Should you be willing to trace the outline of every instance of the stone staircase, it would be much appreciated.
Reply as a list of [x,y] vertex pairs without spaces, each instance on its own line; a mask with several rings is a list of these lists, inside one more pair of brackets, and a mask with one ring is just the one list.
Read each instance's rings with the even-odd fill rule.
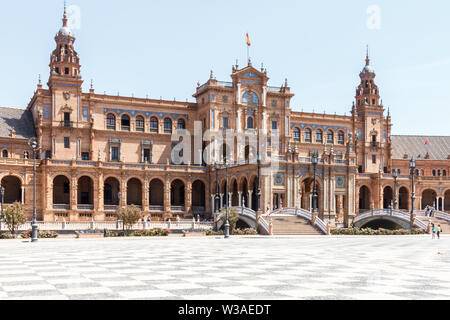
[[443,235],[444,234],[450,234],[450,222],[449,222],[445,220],[434,217],[431,217],[417,216],[417,218],[427,224],[428,224],[431,219],[431,223],[434,223],[435,227],[436,228],[439,224],[441,227]]
[[[321,231],[315,227],[307,220],[303,218],[296,216],[272,216],[273,235],[324,235]],[[265,216],[266,221],[270,224],[270,218]]]

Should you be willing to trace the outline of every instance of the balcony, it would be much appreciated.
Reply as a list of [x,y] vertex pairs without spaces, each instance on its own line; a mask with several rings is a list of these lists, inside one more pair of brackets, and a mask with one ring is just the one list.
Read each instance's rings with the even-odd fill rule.
[[84,210],[89,211],[94,209],[94,205],[90,204],[78,204],[77,207],[78,210]]
[[161,212],[159,211],[164,211],[164,207],[161,205],[150,205],[149,208],[150,211],[156,211]]
[[104,205],[104,210],[107,211],[116,211],[118,209],[118,205]]
[[193,212],[198,213],[204,213],[206,211],[204,206],[193,206],[192,209]]
[[61,121],[61,127],[72,128],[74,127],[74,123],[75,122],[71,121],[63,120],[65,121]]
[[371,144],[372,147],[378,147],[376,148],[380,147],[380,142],[374,141],[372,141]]
[[70,210],[70,204],[53,204],[53,209],[56,210]]
[[185,206],[171,206],[171,211],[180,212],[184,212],[185,210]]

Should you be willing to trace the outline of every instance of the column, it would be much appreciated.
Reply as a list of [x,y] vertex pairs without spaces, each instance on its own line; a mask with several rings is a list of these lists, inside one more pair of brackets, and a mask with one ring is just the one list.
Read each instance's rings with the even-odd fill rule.
[[266,124],[267,126],[266,121],[266,112],[263,112],[262,115],[262,130],[263,134],[266,134],[267,133]]
[[23,186],[21,186],[21,204],[24,205],[25,203],[25,198],[24,200],[25,194],[25,187]]
[[267,86],[263,86],[262,102],[262,106],[265,107],[266,107],[266,102],[267,90]]
[[229,192],[228,201],[228,207],[231,207],[232,202],[232,198],[233,192]]
[[[104,191],[103,193],[104,187],[103,174],[101,171],[98,176],[97,182],[98,184],[98,193],[95,201],[94,202],[96,205],[96,211],[104,211]],[[94,190],[94,194],[95,196],[95,192]]]
[[219,194],[220,198],[220,202],[219,207],[222,208],[223,206],[223,200],[224,194],[222,193]]
[[241,207],[242,207],[242,192],[239,191],[238,194],[238,206]]
[[72,176],[72,180],[71,182],[72,186],[71,199],[70,204],[71,202],[71,209],[72,211],[76,211],[77,209],[77,180],[76,176]]
[[190,181],[188,181],[186,186],[185,199],[185,213],[189,213],[191,211],[192,203],[192,182]]
[[238,109],[237,112],[237,119],[236,126],[237,132],[241,132],[242,124],[241,115],[242,111]]
[[248,193],[248,206],[251,210],[252,206],[252,195],[253,191],[249,190]]
[[241,85],[239,82],[237,85],[236,98],[237,104],[241,104]]
[[171,207],[170,190],[170,182],[168,178],[166,178],[164,192],[164,211],[167,212],[171,211]]
[[211,213],[214,214],[215,210],[215,195],[213,194],[211,194]]
[[144,189],[144,194],[142,200],[143,198],[143,211],[149,211],[149,200],[150,202],[149,195],[149,181],[147,175],[144,180],[144,186],[143,191]]

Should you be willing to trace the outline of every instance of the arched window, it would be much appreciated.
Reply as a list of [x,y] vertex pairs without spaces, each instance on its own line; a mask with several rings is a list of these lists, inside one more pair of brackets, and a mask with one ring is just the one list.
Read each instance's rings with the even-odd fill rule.
[[113,113],[112,115],[111,113],[107,115],[107,129],[112,130],[116,130],[116,118]]
[[259,99],[256,93],[255,93],[251,91],[248,91],[244,93],[242,100],[244,104],[257,105],[259,104]]
[[323,143],[323,134],[322,130],[318,129],[316,131],[316,143]]
[[300,129],[298,128],[294,128],[293,133],[294,141],[299,142],[300,142]]
[[248,117],[247,120],[247,129],[253,129],[253,119],[252,117]]
[[312,134],[311,129],[307,128],[306,130],[305,128],[305,142],[312,142]]
[[178,119],[177,124],[177,129],[186,129],[186,127],[185,120],[183,119]]
[[2,153],[2,157],[4,158],[8,158],[8,151],[7,150],[3,150]]
[[121,130],[126,131],[130,131],[130,117],[127,115],[123,115],[121,119]]
[[432,176],[436,176],[436,170],[432,170]]
[[29,152],[28,151],[24,151],[24,159],[29,159]]
[[164,121],[164,133],[172,133],[172,120],[169,118],[165,118]]
[[345,136],[343,131],[339,131],[338,134],[338,144],[343,145],[344,145],[345,141]]
[[329,130],[327,132],[327,143],[332,144],[334,143],[334,135],[333,131]]
[[441,170],[437,170],[437,176],[441,176]]
[[136,131],[144,132],[145,131],[144,126],[144,117],[140,116],[137,116],[136,119]]
[[150,132],[154,133],[158,133],[158,119],[156,117],[152,117],[150,120]]
[[445,178],[446,174],[446,170],[443,170],[443,175]]

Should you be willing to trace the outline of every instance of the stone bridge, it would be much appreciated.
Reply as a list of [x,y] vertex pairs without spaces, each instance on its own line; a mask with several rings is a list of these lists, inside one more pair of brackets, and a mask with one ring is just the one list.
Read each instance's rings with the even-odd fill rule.
[[[354,218],[353,223],[354,227],[361,228],[368,224],[372,222],[383,221],[388,221],[397,225],[405,229],[411,229],[411,215],[408,211],[389,209],[379,209],[377,210],[371,210],[364,212],[360,214]],[[416,217],[415,216],[413,223],[414,227],[422,229],[427,230],[428,225]]]

